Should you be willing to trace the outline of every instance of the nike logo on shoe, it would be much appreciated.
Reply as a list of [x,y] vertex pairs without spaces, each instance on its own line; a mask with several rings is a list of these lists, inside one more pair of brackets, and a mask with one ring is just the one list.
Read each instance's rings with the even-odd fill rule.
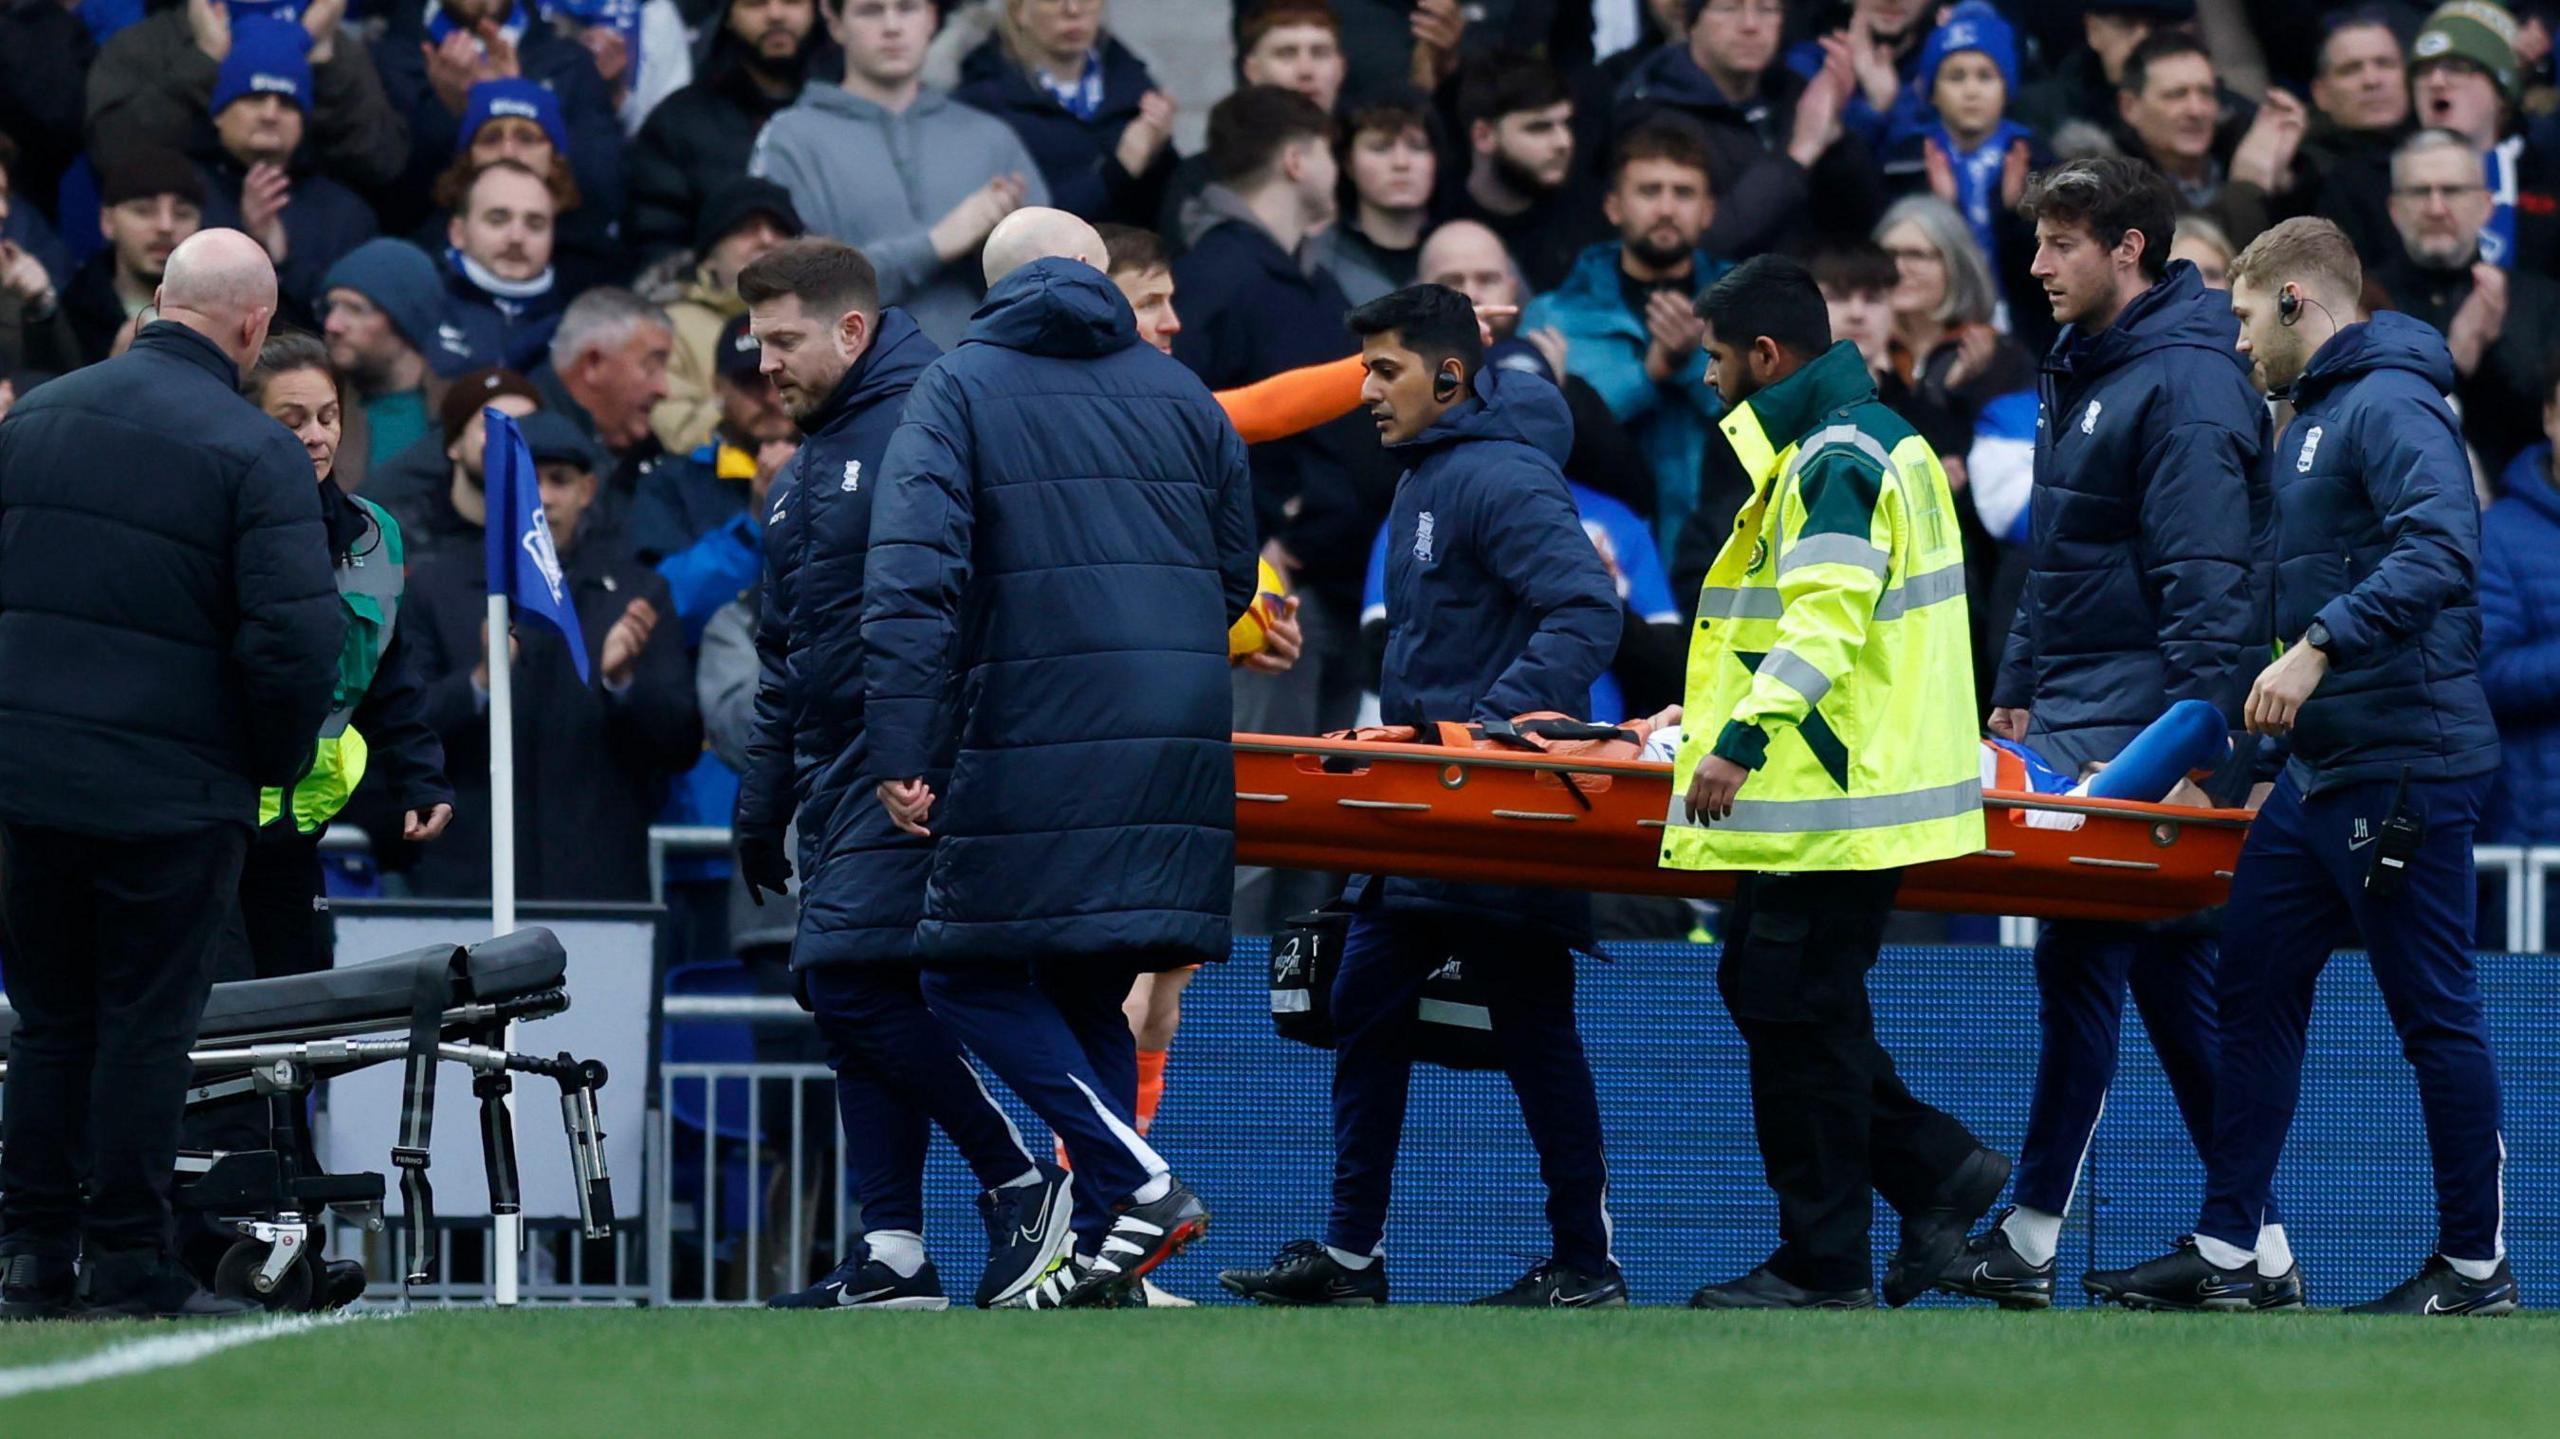
[[1977,1263],[1972,1272],[1970,1282],[1974,1287],[1996,1289],[2015,1289],[2018,1281],[2002,1276],[1992,1275],[1989,1271],[1987,1262]]
[[878,1299],[893,1295],[896,1291],[894,1286],[887,1286],[856,1294],[845,1288],[838,1288],[835,1301],[839,1307],[854,1307]]

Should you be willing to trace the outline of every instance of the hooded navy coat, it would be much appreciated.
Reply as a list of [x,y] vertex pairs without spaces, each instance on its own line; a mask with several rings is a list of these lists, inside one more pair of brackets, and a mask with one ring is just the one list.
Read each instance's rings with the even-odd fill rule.
[[864,619],[870,776],[878,780],[926,776],[944,747],[952,679],[958,676],[958,754],[928,822],[937,839],[916,950],[925,964],[1063,956],[1128,957],[1158,969],[1226,955],[1234,849],[1230,679],[1224,634],[1255,594],[1256,549],[1244,445],[1208,390],[1178,363],[1139,342],[1131,309],[1105,275],[1074,260],[1044,259],[1018,269],[990,291],[962,344],[918,379],[883,465],[885,486],[874,511]]
[[2481,516],[2482,679],[2500,734],[2504,770],[2483,816],[2479,837],[2482,843],[2541,844],[2560,842],[2560,564],[2560,485],[2553,481],[2553,449],[2546,443],[2522,453],[2501,478],[2502,497]]
[[2029,744],[2061,769],[2107,760],[2176,701],[2206,699],[2237,727],[2251,682],[2270,657],[2264,566],[2274,511],[2258,461],[2267,443],[2266,409],[2235,346],[2239,327],[2224,295],[2205,289],[2192,264],[2181,260],[2093,337],[2067,328],[2042,365],[2029,541],[2030,569],[1993,696],[1994,706],[2032,709]]
[[[1570,410],[1560,390],[1540,377],[1486,367],[1474,378],[1474,395],[1401,447],[1414,463],[1399,484],[1387,531],[1388,636],[1380,688],[1381,720],[1389,724],[1506,719],[1537,710],[1582,715],[1593,683],[1615,657],[1623,621],[1617,590],[1582,524],[1561,469],[1574,437]],[[1387,908],[1529,924],[1573,944],[1589,943],[1589,897],[1565,892],[1387,878],[1375,902]],[[1356,875],[1345,890],[1346,902],[1360,905],[1380,879]]]
[[[749,771],[741,784],[738,827],[778,835],[798,808],[801,922],[793,953],[793,967],[852,962],[911,962],[932,853],[931,842],[899,832],[873,794],[866,739],[862,625],[867,558],[884,457],[911,388],[941,352],[901,309],[882,310],[873,342],[805,425],[807,439],[770,499],[764,537],[768,588],[757,643],[764,665]],[[944,763],[925,772],[938,785]]]
[[2455,366],[2443,336],[2418,319],[2387,312],[2343,329],[2321,346],[2294,388],[2296,416],[2273,451],[2270,468],[2277,509],[2275,633],[2292,642],[2316,620],[2327,627],[2330,671],[2302,708],[2290,737],[2293,775],[2307,796],[2336,785],[2375,781],[2455,779],[2486,773],[2499,765],[2498,738],[2479,673],[2481,617],[2477,596],[2481,528],[2458,419],[2446,397],[2455,384]]

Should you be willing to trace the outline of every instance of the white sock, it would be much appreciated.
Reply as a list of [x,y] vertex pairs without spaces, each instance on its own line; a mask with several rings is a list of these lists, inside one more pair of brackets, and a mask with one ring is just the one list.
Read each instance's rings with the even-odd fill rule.
[[1137,1204],[1149,1204],[1162,1199],[1169,1194],[1173,1186],[1173,1179],[1169,1172],[1162,1172],[1153,1176],[1133,1194],[1132,1199]]
[[2198,1254],[2217,1269],[2228,1271],[2240,1271],[2253,1269],[2256,1261],[2251,1253],[2231,1244],[2197,1233],[2193,1237]]
[[2280,1278],[2293,1269],[2295,1261],[2283,1225],[2270,1223],[2263,1225],[2258,1235],[2256,1254],[2258,1271],[2261,1276],[2269,1278]]
[[913,1231],[880,1230],[867,1232],[863,1238],[873,1258],[886,1265],[901,1278],[912,1278],[923,1266],[926,1257],[922,1237]]
[[2484,1282],[2494,1277],[2499,1265],[2498,1260],[2470,1260],[2444,1255],[2446,1262],[2459,1274],[2467,1280],[2475,1282]]
[[1377,1254],[1359,1255],[1327,1244],[1324,1249],[1328,1255],[1345,1268],[1353,1270],[1364,1270],[1374,1264],[1378,1258]]
[[1031,1186],[1040,1182],[1041,1176],[1037,1166],[1026,1170],[1020,1175],[996,1187],[1000,1189]]
[[2055,1256],[2060,1231],[2064,1222],[2063,1216],[2020,1205],[2015,1207],[2001,1226],[2019,1256],[2032,1265],[2040,1266],[2052,1262]]

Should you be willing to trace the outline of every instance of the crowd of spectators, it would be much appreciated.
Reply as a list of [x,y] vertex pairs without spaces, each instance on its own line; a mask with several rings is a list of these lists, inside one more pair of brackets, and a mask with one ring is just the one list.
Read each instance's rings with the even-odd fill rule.
[[[2173,253],[2216,287],[2234,250],[2284,217],[2327,214],[2357,242],[2373,306],[2407,312],[2446,334],[2485,519],[2484,667],[2510,766],[2486,840],[2560,842],[2560,118],[2552,0],[2345,4],[2260,0],[1237,0],[1234,83],[1184,154],[1185,117],[1104,0],[6,0],[0,7],[0,412],[29,389],[129,346],[173,247],[202,227],[238,228],[275,261],[285,324],[323,336],[351,396],[336,479],[399,518],[411,567],[411,637],[460,796],[454,835],[414,853],[375,821],[378,858],[419,895],[485,893],[487,639],[480,620],[485,405],[521,419],[593,663],[581,682],[556,637],[516,636],[523,893],[546,900],[643,898],[651,821],[725,822],[736,779],[717,742],[738,676],[697,658],[751,628],[762,500],[797,438],[757,363],[735,281],[754,258],[803,233],[856,243],[877,267],[882,294],[941,346],[957,345],[981,296],[977,250],[1016,207],[1053,204],[1160,248],[1148,333],[1217,390],[1356,353],[1348,310],[1417,279],[1457,287],[1488,312],[1496,364],[1557,383],[1577,426],[1568,477],[1631,618],[1593,716],[1646,712],[1677,697],[1686,612],[1749,487],[1722,440],[1691,300],[1738,262],[1773,250],[1805,257],[1885,398],[1935,447],[1959,492],[1984,693],[2024,570],[2039,363],[2057,333],[2016,204],[2032,172],[2061,158],[2115,151],[2159,168],[2186,206]],[[1304,660],[1287,674],[1238,672],[1238,727],[1306,733],[1350,726],[1376,674],[1367,577],[1402,464],[1359,414],[1251,450],[1263,550],[1303,599]]]

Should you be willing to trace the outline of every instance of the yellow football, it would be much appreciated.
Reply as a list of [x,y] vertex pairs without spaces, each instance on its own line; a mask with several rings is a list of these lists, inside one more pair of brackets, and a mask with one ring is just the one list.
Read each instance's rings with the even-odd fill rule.
[[1268,621],[1278,616],[1288,593],[1287,584],[1267,559],[1259,562],[1257,595],[1248,610],[1230,629],[1228,650],[1230,662],[1235,663],[1263,652],[1268,646]]

